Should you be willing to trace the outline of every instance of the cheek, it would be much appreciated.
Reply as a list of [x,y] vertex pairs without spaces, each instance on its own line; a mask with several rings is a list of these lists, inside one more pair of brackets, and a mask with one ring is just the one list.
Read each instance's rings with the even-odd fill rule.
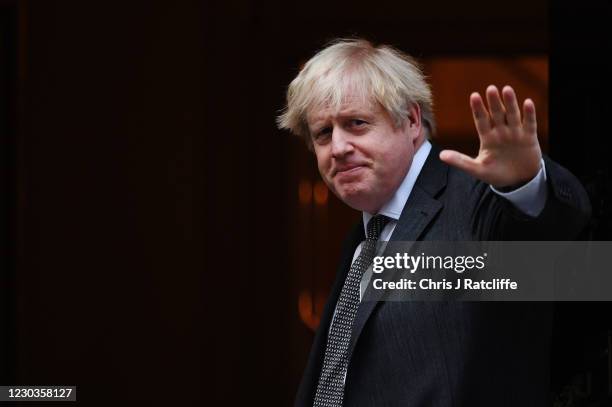
[[331,156],[324,151],[318,150],[320,151],[315,151],[316,158],[319,171],[324,178],[326,174],[331,165]]
[[384,178],[389,182],[394,183],[397,177],[401,178],[404,171],[409,165],[412,159],[414,153],[411,147],[408,143],[402,143],[391,146],[380,155],[380,161]]

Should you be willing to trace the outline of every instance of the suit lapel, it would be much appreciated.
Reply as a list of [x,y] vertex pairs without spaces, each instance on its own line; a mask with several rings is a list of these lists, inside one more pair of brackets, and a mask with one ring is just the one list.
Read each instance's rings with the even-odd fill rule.
[[[439,160],[439,150],[434,145],[427,159],[404,207],[390,241],[418,241],[426,227],[432,222],[436,215],[442,208],[442,203],[436,199],[439,193],[446,185],[448,167]],[[373,290],[369,285],[365,297],[370,300],[361,303],[358,309],[349,346],[349,355],[351,354],[368,319],[380,301],[383,291]],[[385,252],[384,255],[392,255],[394,254]]]

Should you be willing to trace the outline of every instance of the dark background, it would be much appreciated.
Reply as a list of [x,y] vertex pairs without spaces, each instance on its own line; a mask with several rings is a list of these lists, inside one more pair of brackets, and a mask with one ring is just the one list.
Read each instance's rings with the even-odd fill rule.
[[[501,5],[487,1],[455,2],[377,2],[188,1],[0,1],[0,237],[2,259],[0,265],[0,384],[77,385],[81,405],[255,405],[290,405],[313,335],[298,313],[297,270],[335,262],[339,239],[356,215],[329,198],[329,208],[317,216],[300,212],[296,188],[302,176],[316,172],[313,162],[298,141],[275,129],[274,119],[283,104],[285,88],[303,62],[328,39],[354,34],[395,45],[420,57],[549,55],[550,155],[582,178],[591,196],[595,214],[589,238],[610,241],[610,171],[606,120],[610,110],[610,2],[591,0],[570,3],[519,0]],[[605,304],[560,304],[553,367],[557,400],[573,399],[573,405],[608,405],[612,393],[609,306]],[[325,257],[303,256],[300,248],[325,244]],[[317,283],[328,286],[334,266]]]

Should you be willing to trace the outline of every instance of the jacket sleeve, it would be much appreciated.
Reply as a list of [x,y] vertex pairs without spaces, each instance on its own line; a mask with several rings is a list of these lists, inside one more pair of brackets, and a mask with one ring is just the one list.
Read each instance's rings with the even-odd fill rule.
[[473,232],[474,236],[481,240],[576,240],[588,225],[591,215],[591,206],[586,192],[576,177],[567,170],[547,157],[544,157],[545,162],[548,193],[544,208],[538,216],[532,217],[522,212],[506,199],[494,192],[484,184],[477,187],[479,193],[474,196],[478,199],[472,218]]

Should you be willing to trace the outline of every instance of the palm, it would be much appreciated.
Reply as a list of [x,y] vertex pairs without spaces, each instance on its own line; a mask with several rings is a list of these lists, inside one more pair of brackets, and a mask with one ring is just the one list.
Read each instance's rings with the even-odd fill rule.
[[523,105],[522,120],[515,93],[508,85],[502,91],[503,101],[496,87],[488,86],[486,94],[489,110],[487,110],[481,97],[478,93],[473,93],[470,98],[470,104],[473,114],[475,125],[479,135],[480,147],[478,156],[474,158],[452,150],[445,150],[440,153],[440,158],[447,163],[463,170],[483,181],[497,188],[520,185],[535,177],[540,168],[541,152],[537,137],[537,127],[535,107],[530,99],[525,100]]

